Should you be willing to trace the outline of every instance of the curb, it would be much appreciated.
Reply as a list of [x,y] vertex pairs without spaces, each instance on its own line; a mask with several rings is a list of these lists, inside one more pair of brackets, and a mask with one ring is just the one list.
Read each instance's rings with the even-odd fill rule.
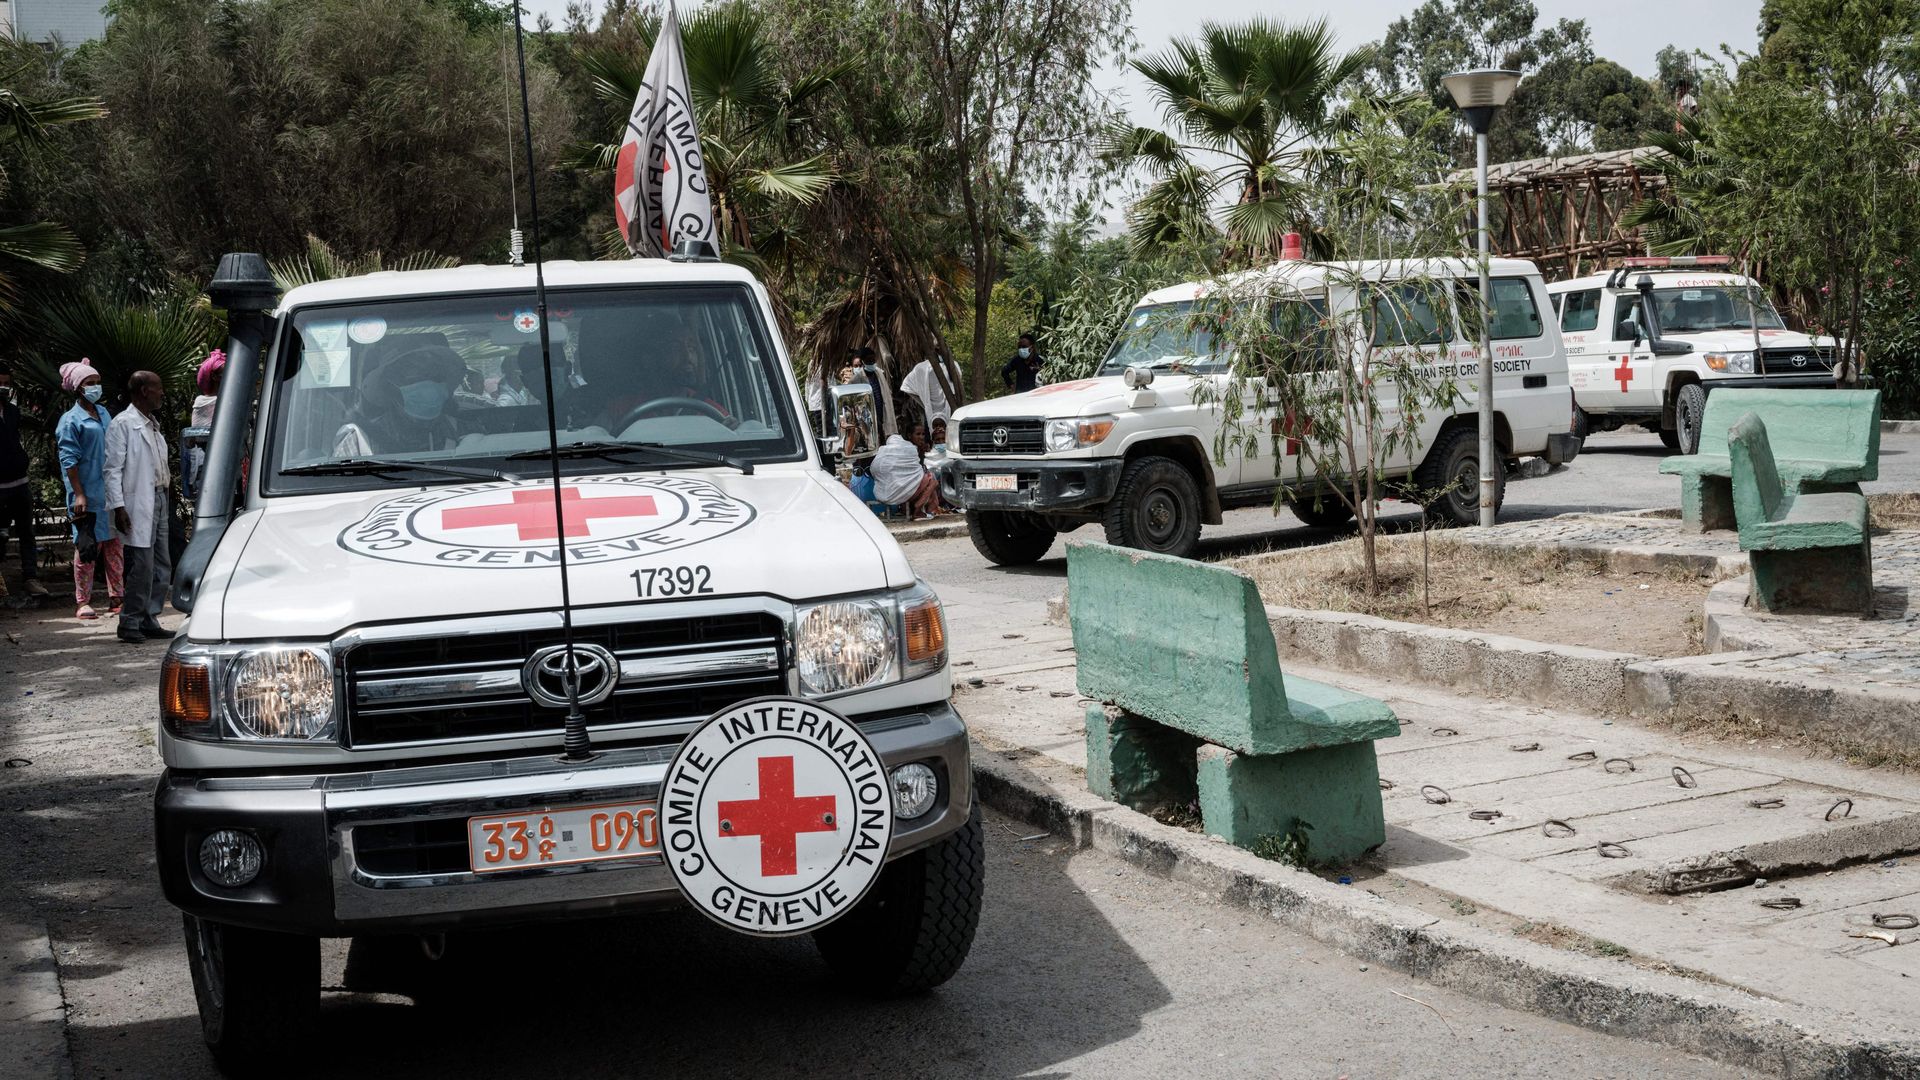
[[1423,980],[1494,1002],[1607,1033],[1661,1043],[1740,1067],[1799,1077],[1881,1080],[1920,1075],[1920,1043],[1898,1041],[1899,1032],[1867,1030],[1856,1017],[1797,1009],[1739,990],[1558,950],[1472,927],[1443,925],[1439,919],[1350,886],[1338,885],[1179,829],[1074,788],[1073,778],[1043,776],[1032,769],[1031,752],[1017,759],[981,748],[973,761],[976,789],[984,803],[1030,824],[1063,834],[1078,848],[1092,848],[1156,874],[1204,889],[1221,902],[1253,911],[1362,960],[1391,967]]
[[66,1036],[66,1009],[57,966],[43,922],[29,913],[24,902],[0,903],[0,1045],[8,1048],[0,1063],[0,1077],[41,1080],[71,1080],[73,1073]]
[[913,525],[900,527],[886,526],[888,533],[899,543],[908,543],[923,540],[944,539],[967,535],[967,526],[963,521],[958,523],[936,523],[925,525]]
[[1906,434],[1920,433],[1920,420],[1883,420],[1879,421],[1881,433]]

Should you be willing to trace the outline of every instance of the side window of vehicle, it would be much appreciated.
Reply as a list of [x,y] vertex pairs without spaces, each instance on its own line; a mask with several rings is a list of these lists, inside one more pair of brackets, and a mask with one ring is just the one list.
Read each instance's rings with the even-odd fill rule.
[[1321,296],[1304,299],[1275,302],[1270,309],[1270,323],[1274,349],[1263,368],[1293,373],[1322,369],[1327,361],[1330,344],[1330,331],[1326,321],[1326,302]]
[[1600,301],[1600,290],[1594,289],[1563,294],[1561,299],[1560,325],[1563,332],[1581,332],[1594,330],[1598,325]]
[[1646,338],[1645,323],[1639,298],[1622,296],[1616,299],[1614,310],[1614,324],[1613,339],[1631,341],[1637,338]]
[[[1543,334],[1544,325],[1529,282],[1523,278],[1496,278],[1491,281],[1493,306],[1489,336],[1491,340],[1510,340],[1534,338]],[[1458,283],[1457,300],[1465,340],[1478,341],[1479,304],[1477,299],[1478,281],[1463,280]]]
[[1447,314],[1444,289],[1436,285],[1407,282],[1375,287],[1368,311],[1370,342],[1377,347],[1440,345],[1452,338],[1452,328]]

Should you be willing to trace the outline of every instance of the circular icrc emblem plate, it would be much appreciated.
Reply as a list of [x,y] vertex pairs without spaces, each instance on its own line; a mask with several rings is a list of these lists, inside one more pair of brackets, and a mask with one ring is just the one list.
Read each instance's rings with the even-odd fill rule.
[[[553,487],[546,482],[492,482],[431,489],[382,502],[339,534],[339,546],[354,553],[401,563],[500,569],[556,567],[562,522],[556,518]],[[660,475],[617,475],[566,479],[562,499],[568,564],[577,565],[621,561],[679,549],[731,533],[754,520],[755,509],[705,480]]]
[[787,697],[749,701],[715,715],[685,739],[665,777],[658,807],[666,859],[679,886],[693,905],[730,929],[762,936],[780,936],[813,931],[846,913],[862,898],[882,870],[894,824],[886,767],[860,731],[846,719],[814,703]]

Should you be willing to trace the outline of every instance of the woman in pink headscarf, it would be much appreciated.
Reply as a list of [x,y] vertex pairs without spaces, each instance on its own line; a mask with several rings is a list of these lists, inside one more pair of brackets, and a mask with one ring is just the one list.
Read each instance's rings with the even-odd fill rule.
[[196,384],[201,394],[192,401],[190,426],[197,428],[207,428],[211,425],[226,360],[223,350],[214,349],[200,366],[196,374]]
[[76,616],[84,621],[99,618],[90,603],[96,562],[104,562],[111,613],[117,613],[122,603],[123,549],[104,507],[105,492],[103,471],[109,411],[99,403],[104,393],[100,373],[85,359],[60,366],[62,387],[74,396],[75,404],[56,424],[55,439],[73,527]]

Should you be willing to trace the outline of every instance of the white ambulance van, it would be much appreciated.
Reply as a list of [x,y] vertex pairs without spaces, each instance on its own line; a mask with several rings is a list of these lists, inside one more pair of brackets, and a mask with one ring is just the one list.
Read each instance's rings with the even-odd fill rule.
[[[1309,525],[1336,528],[1352,517],[1344,503],[1310,496],[1331,480],[1296,461],[1283,441],[1238,439],[1224,456],[1216,452],[1233,359],[1219,354],[1208,334],[1178,317],[1203,301],[1209,285],[1190,281],[1145,295],[1093,376],[965,406],[954,415],[953,452],[940,469],[943,495],[966,509],[970,536],[985,558],[1005,566],[1041,559],[1059,533],[1099,523],[1109,543],[1178,555],[1192,553],[1204,524],[1219,524],[1228,508],[1273,504],[1288,489],[1300,496],[1289,507]],[[1455,379],[1461,394],[1451,409],[1427,411],[1413,444],[1383,463],[1386,476],[1431,491],[1451,487],[1430,509],[1438,520],[1465,525],[1478,521],[1477,393],[1480,346],[1459,311],[1476,303],[1478,265],[1468,259],[1327,263],[1284,261],[1267,270],[1276,289],[1321,313],[1332,310],[1402,311],[1401,317],[1372,317],[1373,348],[1415,348]],[[1565,354],[1542,278],[1531,262],[1497,258],[1491,262],[1495,443],[1503,467],[1533,455],[1559,465],[1577,455]],[[1264,431],[1279,417],[1252,417],[1251,430]],[[1457,282],[1439,293],[1413,280]],[[1495,471],[1502,492],[1506,468]]]

